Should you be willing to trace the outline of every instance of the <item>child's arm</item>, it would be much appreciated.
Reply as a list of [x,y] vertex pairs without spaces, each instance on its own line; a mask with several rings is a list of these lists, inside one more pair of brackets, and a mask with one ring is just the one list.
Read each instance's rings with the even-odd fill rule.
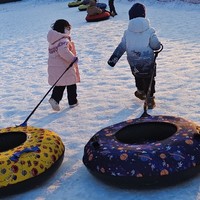
[[107,63],[112,67],[114,67],[118,61],[124,53],[126,50],[126,44],[125,37],[123,37],[120,43],[114,51],[110,58],[109,59]]
[[123,54],[124,54],[125,50],[125,49],[120,46],[122,45],[118,45],[118,46],[113,53],[109,59],[107,63],[112,67],[114,67]]
[[154,50],[159,50],[161,48],[161,44],[155,32],[156,31],[154,31],[151,36],[150,39],[150,44],[149,42],[150,47]]
[[74,53],[71,49],[72,47],[70,43],[68,42],[64,44],[58,48],[58,52],[61,57],[68,62],[72,62],[75,58],[76,57],[75,52]]

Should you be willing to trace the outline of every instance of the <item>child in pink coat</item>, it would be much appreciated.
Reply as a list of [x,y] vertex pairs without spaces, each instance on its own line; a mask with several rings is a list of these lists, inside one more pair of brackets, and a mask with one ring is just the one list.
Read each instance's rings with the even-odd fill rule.
[[[59,19],[52,25],[52,29],[48,32],[47,39],[49,43],[49,47],[48,49],[49,53],[48,60],[48,81],[50,85],[54,85],[55,83],[63,73],[66,69],[76,58],[76,52],[74,43],[71,40],[70,34],[71,26],[68,21],[63,19]],[[59,104],[62,99],[65,88],[67,89],[67,96],[69,105],[71,108],[78,105],[77,94],[77,87],[76,83],[80,82],[80,78],[77,61],[62,77],[56,84],[54,88],[49,102],[54,110],[57,111],[61,110]]]

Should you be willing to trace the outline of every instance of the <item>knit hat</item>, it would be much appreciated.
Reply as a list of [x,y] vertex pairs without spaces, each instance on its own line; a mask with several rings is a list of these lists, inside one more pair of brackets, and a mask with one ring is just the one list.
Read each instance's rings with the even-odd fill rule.
[[130,8],[129,13],[129,20],[130,20],[137,17],[144,17],[144,19],[146,15],[145,6],[143,4],[137,3],[135,4]]

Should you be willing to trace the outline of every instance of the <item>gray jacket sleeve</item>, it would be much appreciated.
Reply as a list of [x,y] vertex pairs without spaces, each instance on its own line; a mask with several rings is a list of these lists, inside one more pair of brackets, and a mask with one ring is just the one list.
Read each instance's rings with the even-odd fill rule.
[[154,50],[159,50],[161,46],[161,44],[156,34],[154,29],[152,29],[152,34],[151,34],[149,43],[150,47]]

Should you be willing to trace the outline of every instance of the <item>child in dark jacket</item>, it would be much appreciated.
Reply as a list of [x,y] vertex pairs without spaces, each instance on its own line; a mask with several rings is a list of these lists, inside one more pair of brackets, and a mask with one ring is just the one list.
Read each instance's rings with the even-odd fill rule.
[[[129,20],[128,29],[125,31],[121,41],[117,47],[108,61],[108,64],[113,68],[125,51],[127,54],[127,59],[131,69],[132,73],[135,78],[135,82],[137,90],[135,93],[136,97],[142,100],[145,100],[147,95],[148,90],[151,78],[152,69],[154,65],[154,51],[161,49],[161,44],[158,39],[154,29],[150,25],[149,21],[146,17],[145,19],[146,13],[144,4],[136,3],[131,8],[129,11]],[[155,91],[155,78],[156,72],[154,75],[151,87],[151,92],[149,98],[147,99],[147,103],[148,109],[153,109],[155,106],[155,99],[154,95]]]

